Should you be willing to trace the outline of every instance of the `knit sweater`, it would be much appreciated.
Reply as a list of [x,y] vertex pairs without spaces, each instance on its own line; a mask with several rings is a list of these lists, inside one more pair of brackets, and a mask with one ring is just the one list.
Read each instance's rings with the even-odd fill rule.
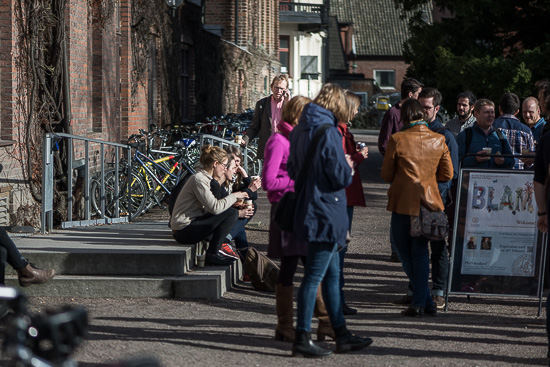
[[220,200],[215,198],[210,189],[210,182],[213,178],[205,172],[201,170],[191,177],[182,189],[176,200],[169,227],[173,230],[180,230],[187,226],[195,219],[207,213],[216,215],[223,212],[232,206],[236,201],[235,195],[231,194]]

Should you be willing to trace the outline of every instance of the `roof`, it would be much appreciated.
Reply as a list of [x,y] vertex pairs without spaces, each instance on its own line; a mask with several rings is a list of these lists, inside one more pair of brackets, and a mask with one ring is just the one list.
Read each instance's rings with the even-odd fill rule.
[[341,40],[337,24],[336,16],[329,16],[329,35],[328,39],[329,41],[329,61],[330,69],[347,71],[347,65],[345,59],[344,51]]
[[[353,23],[353,31],[357,56],[402,56],[403,43],[409,38],[408,24],[410,17],[413,13],[403,19],[400,18],[401,14],[401,6],[397,9],[393,0],[331,0],[331,14],[336,16],[340,24],[346,24]],[[432,14],[432,2],[422,6],[422,10],[426,11],[427,21],[431,23],[433,19]],[[347,18],[351,16],[351,22]]]
[[351,0],[330,0],[330,15],[336,17],[339,24],[352,24],[353,22]]

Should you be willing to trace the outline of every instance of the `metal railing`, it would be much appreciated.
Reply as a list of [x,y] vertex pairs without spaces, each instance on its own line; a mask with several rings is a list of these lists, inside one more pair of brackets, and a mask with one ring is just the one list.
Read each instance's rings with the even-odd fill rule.
[[[131,215],[120,217],[119,212],[118,175],[115,175],[114,195],[115,203],[115,213],[114,218],[105,218],[105,168],[106,146],[113,150],[115,172],[119,171],[120,154],[121,150],[126,157],[131,157],[130,145],[109,142],[63,133],[48,133],[44,135],[43,144],[42,206],[41,211],[41,234],[51,230],[53,226],[54,180],[54,154],[59,151],[60,142],[67,138],[67,155],[68,159],[66,176],[67,186],[67,220],[61,222],[62,228],[121,222],[127,222]],[[90,143],[99,144],[99,159],[101,190],[100,196],[101,214],[99,219],[91,219],[90,186]],[[83,175],[83,182],[84,190],[83,197],[85,201],[84,219],[73,220],[74,197],[73,192],[73,177],[75,169],[79,170],[78,174]],[[84,148],[83,164],[75,165],[74,154],[74,140],[83,142]],[[127,177],[131,177],[131,159],[128,159],[128,173]],[[128,201],[131,202],[131,193],[127,192]],[[127,209],[131,211],[130,202]],[[98,167],[96,161],[94,168]]]
[[297,2],[291,2],[279,1],[279,11],[284,11],[304,13],[308,13],[321,14],[323,10],[324,5],[320,4],[301,3]]
[[241,145],[229,140],[215,136],[207,134],[201,134],[200,137],[200,145],[201,147],[207,144],[214,146],[218,146],[222,148],[229,145],[236,146],[242,150],[243,160],[242,164],[245,170],[248,171],[248,150],[247,146],[243,147]]

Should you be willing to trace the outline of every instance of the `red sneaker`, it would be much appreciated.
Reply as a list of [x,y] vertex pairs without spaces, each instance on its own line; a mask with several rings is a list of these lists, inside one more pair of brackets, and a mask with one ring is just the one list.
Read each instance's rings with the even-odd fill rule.
[[220,255],[236,259],[239,259],[239,256],[231,246],[231,245],[227,243],[223,243],[219,251]]

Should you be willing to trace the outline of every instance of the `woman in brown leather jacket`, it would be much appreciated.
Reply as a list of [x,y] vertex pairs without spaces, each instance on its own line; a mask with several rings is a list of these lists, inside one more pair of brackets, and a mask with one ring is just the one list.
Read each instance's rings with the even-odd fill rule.
[[392,211],[391,226],[403,268],[413,287],[413,299],[408,309],[402,312],[403,315],[419,317],[425,314],[433,315],[437,310],[432,300],[428,286],[429,274],[428,240],[424,237],[410,237],[410,217],[419,215],[421,204],[433,211],[442,211],[444,207],[438,190],[437,181],[449,181],[453,175],[452,161],[443,135],[431,131],[425,121],[422,105],[416,100],[409,99],[401,106],[401,118],[404,124],[401,131],[392,135],[389,141],[382,167],[381,176],[384,180],[391,183],[388,193],[388,201],[387,210]]

